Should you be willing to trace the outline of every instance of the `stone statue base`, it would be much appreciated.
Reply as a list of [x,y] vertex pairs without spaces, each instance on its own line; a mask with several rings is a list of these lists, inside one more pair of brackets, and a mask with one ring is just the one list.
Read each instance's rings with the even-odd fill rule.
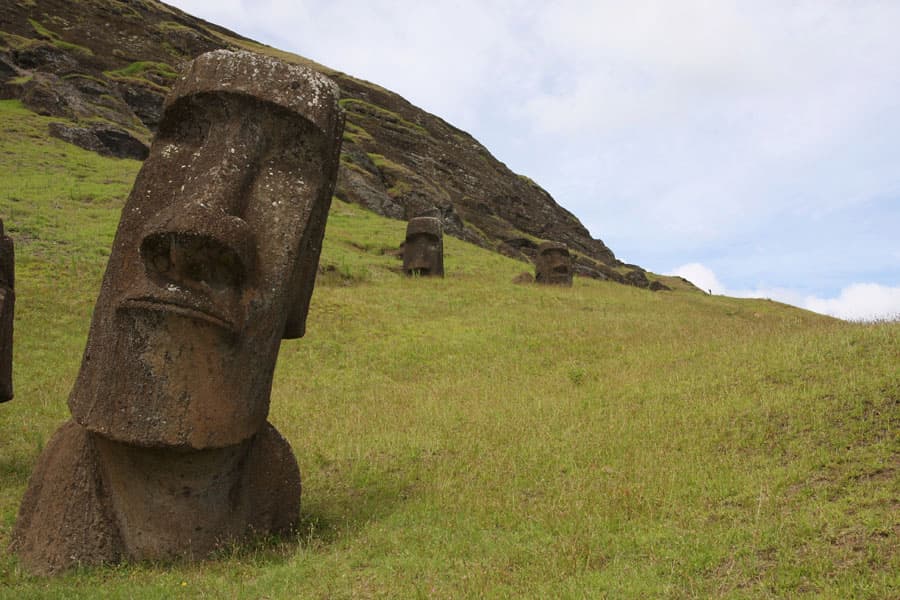
[[71,420],[57,430],[35,468],[21,506],[11,545],[31,572],[51,574],[73,566],[133,560],[201,559],[225,544],[239,542],[253,536],[291,532],[299,516],[300,473],[289,445],[271,424],[267,423],[259,433],[239,444],[213,449],[146,448],[118,443],[89,432]]

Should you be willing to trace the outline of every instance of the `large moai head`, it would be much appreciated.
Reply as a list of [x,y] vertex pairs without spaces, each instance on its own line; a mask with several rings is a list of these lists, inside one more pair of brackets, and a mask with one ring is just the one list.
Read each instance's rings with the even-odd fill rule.
[[112,440],[140,446],[172,446],[198,449],[228,446],[250,437],[264,425],[268,410],[272,376],[281,339],[302,337],[338,164],[343,121],[336,84],[314,71],[248,52],[215,51],[196,58],[168,95],[159,129],[122,214],[94,313],[82,365],[68,402],[74,418],[82,427]]
[[15,265],[14,248],[13,242],[5,233],[2,219],[0,219],[0,402],[8,401],[13,397],[12,374],[12,346],[13,338]]
[[538,247],[535,262],[535,279],[537,283],[568,286],[572,286],[573,274],[572,258],[566,245],[558,242],[543,242]]
[[436,276],[443,277],[444,273],[443,260],[443,251],[442,228],[440,220],[434,217],[416,217],[409,220],[406,233],[403,256],[403,270],[408,275]]

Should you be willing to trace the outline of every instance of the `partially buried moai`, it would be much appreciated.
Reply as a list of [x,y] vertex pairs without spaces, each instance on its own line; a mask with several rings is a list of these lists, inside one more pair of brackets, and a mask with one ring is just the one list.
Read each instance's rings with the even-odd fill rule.
[[14,244],[12,240],[5,234],[3,222],[0,218],[0,402],[5,402],[13,398],[12,372],[13,332],[15,295],[14,291],[15,269]]
[[558,242],[543,242],[538,247],[535,262],[535,279],[536,283],[568,286],[572,286],[573,275],[572,258],[566,245]]
[[41,455],[21,504],[12,542],[28,570],[47,573],[74,565],[144,559],[203,558],[221,544],[238,542],[250,535],[289,531],[299,518],[300,474],[290,446],[267,420],[273,372],[281,339],[302,337],[337,170],[343,123],[336,84],[312,70],[246,52],[214,51],[194,60],[167,97],[159,130],[123,211],[92,320],[81,369],[69,398],[72,419],[58,430]]
[[409,220],[406,232],[403,253],[403,270],[408,275],[433,276],[444,277],[443,256],[443,246],[441,221],[435,217],[416,217]]

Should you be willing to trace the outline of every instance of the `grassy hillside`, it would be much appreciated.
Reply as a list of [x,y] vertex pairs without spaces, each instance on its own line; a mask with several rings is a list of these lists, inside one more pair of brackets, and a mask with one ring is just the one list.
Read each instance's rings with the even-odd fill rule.
[[[900,594],[900,323],[849,324],[768,301],[713,297],[690,291],[660,293],[580,278],[570,290],[512,285],[510,281],[528,266],[451,238],[445,240],[447,278],[439,281],[400,277],[397,259],[385,253],[401,241],[405,226],[336,200],[329,221],[322,261],[325,268],[315,290],[305,338],[283,343],[276,374],[270,419],[293,445],[305,481],[298,537],[221,550],[219,559],[192,565],[144,564],[78,571],[49,581],[28,576],[5,550],[0,557],[0,597],[134,598],[555,597],[777,597],[890,598]],[[0,213],[17,244],[16,399],[0,408],[0,548],[6,548],[27,479],[44,444],[68,414],[65,402],[76,373],[117,217],[139,163],[99,157],[44,135],[47,119],[0,101]]]

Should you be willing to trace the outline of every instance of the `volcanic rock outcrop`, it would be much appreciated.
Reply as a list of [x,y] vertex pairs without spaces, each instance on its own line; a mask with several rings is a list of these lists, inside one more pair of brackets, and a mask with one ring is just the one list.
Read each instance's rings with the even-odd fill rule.
[[247,52],[214,51],[195,59],[167,97],[159,131],[123,211],[93,317],[81,368],[68,401],[73,418],[56,432],[38,461],[20,508],[12,543],[27,568],[36,572],[54,572],[74,565],[144,559],[203,558],[222,543],[238,542],[249,536],[291,530],[299,516],[300,475],[290,446],[267,420],[273,372],[281,340],[303,336],[336,175],[343,122],[336,85],[318,72]]

